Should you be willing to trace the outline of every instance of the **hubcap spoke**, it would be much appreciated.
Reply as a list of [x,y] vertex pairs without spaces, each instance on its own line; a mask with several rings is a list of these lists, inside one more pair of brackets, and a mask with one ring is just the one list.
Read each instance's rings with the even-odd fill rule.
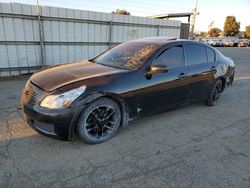
[[99,118],[97,114],[93,111],[90,113],[94,116],[95,120],[98,120]]
[[89,132],[97,129],[97,127],[90,127],[92,128],[87,128],[88,133]]
[[116,122],[117,121],[113,121],[109,120],[111,121],[106,121],[111,124],[115,124]]
[[107,116],[106,114],[105,119],[109,119],[114,113],[116,111],[112,109],[108,109],[112,111],[110,112],[107,111]]
[[97,135],[98,135],[97,138],[98,139],[104,138],[103,137],[103,132],[104,131],[100,130]]
[[101,119],[101,109],[98,107],[96,108],[98,119]]
[[113,128],[107,125],[104,125],[104,129],[105,128],[109,130],[112,130]]

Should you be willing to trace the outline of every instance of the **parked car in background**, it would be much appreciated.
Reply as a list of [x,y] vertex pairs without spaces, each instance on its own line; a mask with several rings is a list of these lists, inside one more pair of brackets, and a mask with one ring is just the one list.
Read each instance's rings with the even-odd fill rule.
[[67,64],[53,66],[45,68],[32,75],[26,84],[21,96],[21,103],[25,119],[29,125],[39,133],[55,138],[66,140],[71,140],[74,132],[80,136],[86,143],[95,144],[106,141],[114,136],[120,126],[126,126],[130,121],[143,116],[197,102],[204,102],[208,105],[212,106],[216,104],[221,94],[225,88],[233,83],[235,68],[233,60],[225,56],[216,49],[208,45],[196,41],[169,39],[162,37],[155,37],[131,41],[120,44],[110,49],[93,59]]
[[211,45],[209,46],[213,46],[214,41],[210,39],[211,40],[207,40],[206,44]]
[[221,40],[212,40],[211,45],[215,47],[224,47],[225,46],[223,41]]
[[239,39],[238,46],[239,47],[248,47],[249,45],[249,41],[246,39],[241,39],[240,41]]
[[203,43],[208,44],[209,40],[207,39],[200,38],[202,39],[198,39],[200,40],[198,41]]
[[238,45],[238,41],[236,40],[226,40],[224,43],[225,46],[228,47],[237,47]]

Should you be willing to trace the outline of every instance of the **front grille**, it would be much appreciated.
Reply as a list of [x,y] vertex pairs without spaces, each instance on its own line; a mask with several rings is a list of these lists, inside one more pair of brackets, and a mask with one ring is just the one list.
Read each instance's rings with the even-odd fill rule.
[[33,84],[29,81],[28,80],[27,84],[26,84],[22,94],[22,99],[24,103],[33,104],[33,105],[37,103],[39,100],[40,102],[40,100],[44,93],[45,92]]

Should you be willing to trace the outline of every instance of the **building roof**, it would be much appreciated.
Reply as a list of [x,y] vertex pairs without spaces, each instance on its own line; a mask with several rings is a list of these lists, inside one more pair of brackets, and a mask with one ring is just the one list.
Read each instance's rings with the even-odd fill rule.
[[160,19],[168,18],[181,17],[189,17],[194,14],[191,12],[187,12],[189,13],[175,13],[163,14],[157,15],[149,16],[149,18]]

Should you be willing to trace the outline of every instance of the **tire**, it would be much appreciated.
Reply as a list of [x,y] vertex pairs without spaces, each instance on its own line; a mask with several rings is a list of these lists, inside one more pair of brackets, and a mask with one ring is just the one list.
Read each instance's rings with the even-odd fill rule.
[[107,141],[108,140],[112,138],[117,131],[120,125],[121,121],[121,111],[119,105],[114,101],[108,98],[103,97],[96,100],[89,104],[83,111],[78,119],[76,130],[79,137],[89,144],[96,144]]
[[227,84],[228,85],[232,85],[234,80],[234,73],[230,76],[229,81]]
[[209,94],[208,98],[206,102],[206,103],[208,106],[212,106],[216,105],[221,94],[223,89],[223,83],[221,79],[220,79],[218,80],[217,80]]

